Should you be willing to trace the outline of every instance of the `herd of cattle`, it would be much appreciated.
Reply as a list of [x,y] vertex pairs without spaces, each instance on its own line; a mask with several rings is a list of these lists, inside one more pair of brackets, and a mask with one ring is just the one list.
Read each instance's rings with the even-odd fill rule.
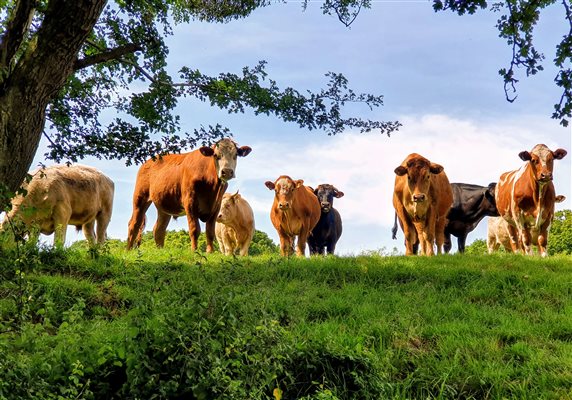
[[[443,167],[416,153],[410,154],[396,169],[393,203],[395,209],[394,240],[399,222],[405,238],[405,254],[433,255],[451,251],[451,235],[458,237],[458,251],[464,253],[466,237],[485,216],[489,216],[487,245],[490,253],[502,246],[509,252],[533,254],[532,245],[537,246],[539,255],[547,256],[548,231],[554,215],[555,203],[563,201],[565,196],[556,196],[553,181],[553,161],[562,159],[568,153],[562,149],[552,150],[540,143],[530,151],[522,151],[518,156],[525,162],[519,169],[501,174],[498,182],[485,187],[471,184],[450,183]],[[150,159],[141,166],[138,172],[133,196],[133,212],[128,225],[127,249],[140,246],[148,209],[152,202],[157,210],[157,220],[153,229],[154,240],[159,248],[164,245],[166,230],[171,218],[186,215],[192,250],[196,250],[200,229],[199,220],[205,222],[207,253],[213,252],[215,236],[222,254],[246,256],[255,231],[253,210],[239,193],[225,193],[229,180],[235,177],[237,157],[246,157],[252,150],[247,146],[240,147],[230,139],[223,139],[213,145],[183,154],[172,154]],[[106,230],[111,218],[114,192],[114,182],[94,168],[80,165],[56,165],[31,172],[32,179],[22,185],[27,195],[18,194],[12,201],[12,208],[2,223],[2,230],[9,223],[19,220],[28,226],[37,226],[40,232],[47,235],[55,233],[54,244],[64,244],[68,224],[81,229],[89,243],[103,243],[106,238]],[[342,232],[342,218],[333,205],[334,199],[345,195],[329,183],[314,188],[305,185],[303,180],[283,175],[274,180],[265,182],[266,187],[275,194],[270,217],[280,239],[280,252],[284,257],[293,254],[304,256],[307,242],[311,255],[333,253]]]

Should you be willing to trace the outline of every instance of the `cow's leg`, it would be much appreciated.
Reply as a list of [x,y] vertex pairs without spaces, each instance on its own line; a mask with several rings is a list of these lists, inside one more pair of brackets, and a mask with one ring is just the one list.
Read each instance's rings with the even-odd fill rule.
[[431,224],[425,224],[422,222],[417,222],[414,224],[420,241],[421,247],[421,255],[434,256],[434,249],[433,247],[435,238],[434,233],[434,229],[435,228],[431,229]]
[[520,229],[520,237],[524,254],[528,255],[532,255],[533,253],[531,245],[531,237],[530,230],[526,228],[522,229]]
[[106,212],[102,211],[97,215],[96,220],[96,240],[98,244],[103,244],[107,238],[107,228],[110,222],[111,218],[111,212]]
[[[302,228],[298,237],[296,253],[296,255],[300,257],[304,257],[305,255],[305,251],[307,239],[310,232],[307,228]],[[321,246],[320,249],[323,253],[323,246]]]
[[537,240],[538,251],[541,257],[545,257],[548,255],[547,252],[548,230],[550,224],[548,220],[540,229]]
[[496,237],[496,236],[493,235],[489,233],[487,237],[487,244],[488,254],[491,254],[499,249],[500,245]]
[[404,235],[405,239],[406,255],[414,255],[418,253],[419,238],[416,231],[415,227],[404,223],[403,227]]
[[96,238],[95,231],[94,226],[95,228],[95,220],[94,220],[87,223],[82,226],[82,230],[85,238],[89,244],[90,245],[94,245],[96,242]]
[[468,236],[465,234],[460,234],[462,235],[458,237],[458,249],[459,253],[464,253],[465,251],[466,237]]
[[162,248],[164,245],[166,234],[166,230],[169,223],[171,219],[171,215],[170,215],[159,210],[157,210],[157,219],[153,229],[153,234],[155,242],[157,247]]
[[512,226],[513,225],[508,224],[507,229],[508,227],[508,233],[510,241],[511,251],[516,254],[520,253],[521,249],[520,248],[519,238],[519,234],[516,227]]
[[52,217],[54,225],[55,232],[54,237],[54,245],[57,247],[61,247],[65,244],[67,228],[72,212],[71,208],[68,204],[60,203],[53,209],[53,213]]
[[198,248],[198,239],[201,231],[199,222],[198,218],[194,217],[193,217],[191,213],[187,212],[187,217],[189,232],[189,234],[191,242],[191,249],[195,252]]
[[[215,229],[217,213],[212,217],[208,220],[205,225],[206,247],[206,252],[211,254],[214,250],[213,242],[215,237]],[[233,243],[233,246],[231,250],[233,254],[237,243]]]
[[445,232],[444,237],[444,243],[443,248],[444,252],[448,254],[452,248],[451,235],[449,232]]
[[436,218],[434,225],[434,230],[435,242],[437,249],[437,254],[442,254],[443,245],[445,240],[445,228],[447,221],[446,217]]
[[294,238],[283,232],[277,232],[279,233],[280,243],[280,248],[281,256],[290,256],[293,252],[293,240]]
[[133,206],[133,212],[128,225],[127,250],[129,250],[140,245],[141,239],[141,235],[145,225],[145,214],[149,207],[151,203],[146,196],[142,196],[134,199]]
[[326,248],[327,254],[329,254],[333,255],[335,251],[336,244],[335,241],[331,240],[327,245]]

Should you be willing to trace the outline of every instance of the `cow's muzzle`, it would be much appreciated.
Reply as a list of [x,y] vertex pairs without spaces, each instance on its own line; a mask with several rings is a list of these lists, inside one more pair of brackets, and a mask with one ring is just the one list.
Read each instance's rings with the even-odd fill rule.
[[415,194],[411,197],[413,197],[413,202],[418,203],[425,201],[426,197],[426,195],[424,194]]
[[331,204],[329,203],[321,203],[321,208],[322,212],[327,213],[331,210]]
[[544,182],[548,182],[553,180],[553,174],[549,172],[547,173],[541,173],[539,179],[539,181]]
[[290,203],[288,202],[282,202],[278,204],[280,210],[288,210],[290,207]]
[[223,180],[227,181],[232,179],[235,177],[234,172],[234,170],[229,168],[225,168],[220,171],[220,178]]

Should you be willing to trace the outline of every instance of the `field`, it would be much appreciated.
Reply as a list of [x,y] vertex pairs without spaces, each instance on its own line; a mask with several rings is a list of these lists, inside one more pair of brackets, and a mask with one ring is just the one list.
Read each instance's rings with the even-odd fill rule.
[[0,307],[0,399],[411,399],[572,399],[572,256],[556,256],[546,259],[501,254],[496,256],[461,255],[439,256],[433,258],[373,255],[338,258],[287,259],[266,255],[238,259],[190,252],[187,248],[151,249],[125,252],[122,243],[113,243],[100,251],[21,248],[1,256]]

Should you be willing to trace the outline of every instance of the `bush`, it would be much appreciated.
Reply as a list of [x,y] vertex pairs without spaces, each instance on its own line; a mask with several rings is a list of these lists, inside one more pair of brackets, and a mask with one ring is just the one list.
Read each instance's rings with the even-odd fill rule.
[[556,211],[551,227],[548,240],[548,250],[549,254],[572,254],[572,210],[566,209],[567,210]]

